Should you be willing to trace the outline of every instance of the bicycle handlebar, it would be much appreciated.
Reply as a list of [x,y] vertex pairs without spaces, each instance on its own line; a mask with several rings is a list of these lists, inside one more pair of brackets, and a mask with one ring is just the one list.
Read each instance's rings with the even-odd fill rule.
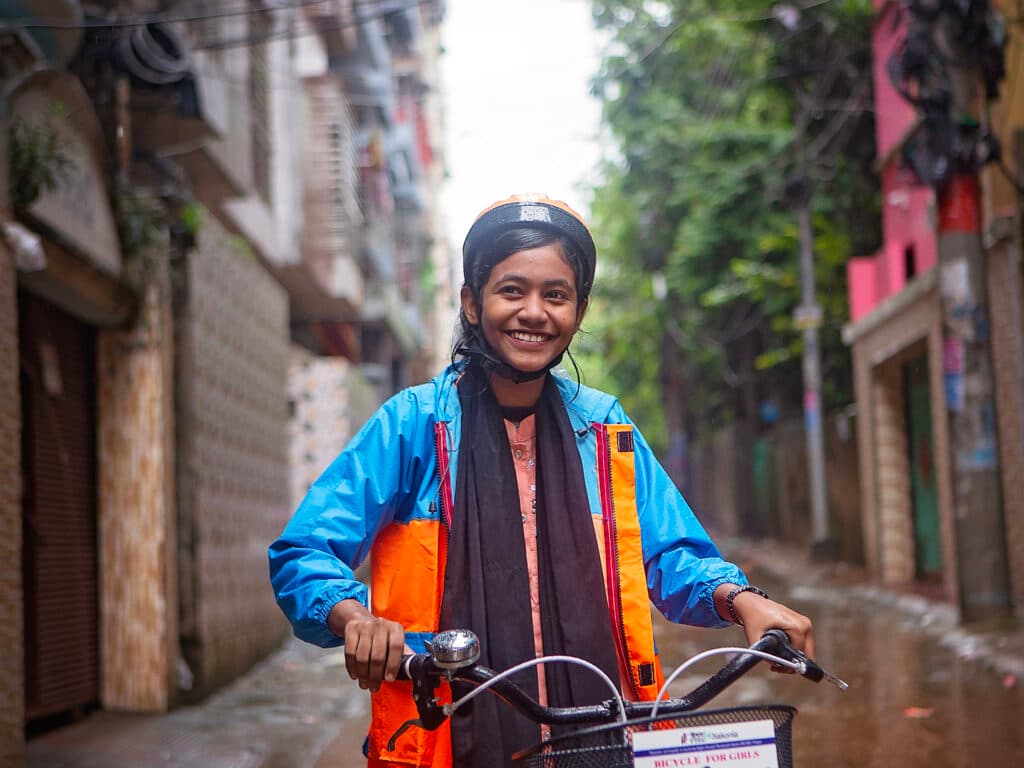
[[816,683],[827,677],[842,688],[847,686],[791,645],[785,632],[775,629],[767,632],[745,652],[733,657],[715,673],[685,696],[653,702],[625,702],[621,713],[616,700],[610,699],[599,704],[569,707],[550,707],[541,705],[523,689],[492,670],[472,662],[463,666],[439,663],[430,653],[407,655],[400,666],[398,679],[413,681],[413,696],[419,715],[419,719],[406,722],[391,739],[391,745],[405,729],[414,725],[430,730],[438,728],[458,704],[441,704],[436,695],[436,689],[442,679],[480,685],[488,685],[493,693],[525,716],[538,723],[561,725],[607,723],[623,716],[630,719],[642,718],[657,712],[667,715],[683,713],[703,706],[763,660],[763,653],[791,662],[797,673]]

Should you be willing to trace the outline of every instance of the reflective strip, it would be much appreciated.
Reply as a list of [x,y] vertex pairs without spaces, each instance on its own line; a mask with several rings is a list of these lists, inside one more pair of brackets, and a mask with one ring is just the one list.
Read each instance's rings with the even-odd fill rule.
[[642,694],[635,684],[629,666],[624,615],[620,606],[619,571],[616,521],[614,515],[614,501],[612,487],[610,436],[604,424],[594,424],[597,443],[596,457],[602,516],[602,534],[599,540],[603,545],[604,556],[602,560],[604,580],[611,629],[624,695],[631,699],[639,699]]
[[653,639],[653,626],[642,549],[640,524],[637,513],[635,468],[632,424],[620,425],[604,425],[607,432],[612,509],[614,514],[616,531],[618,586],[618,601],[625,632],[630,675],[642,700],[654,699],[663,681],[662,674],[656,655]]

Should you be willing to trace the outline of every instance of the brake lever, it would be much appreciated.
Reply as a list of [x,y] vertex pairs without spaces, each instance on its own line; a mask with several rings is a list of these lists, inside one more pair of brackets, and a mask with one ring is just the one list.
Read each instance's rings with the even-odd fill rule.
[[429,731],[436,730],[447,718],[449,713],[437,697],[437,680],[416,675],[410,673],[408,666],[414,657],[410,656],[403,660],[403,674],[412,680],[412,696],[416,706],[419,717],[405,721],[389,739],[387,747],[388,751],[393,751],[398,738],[411,727],[418,727]]
[[806,658],[799,662],[805,667],[805,671],[801,671],[802,676],[815,682],[819,682],[822,678],[826,679],[837,687],[840,691],[844,691],[849,688],[849,684],[837,676],[829,672],[813,661]]
[[418,727],[428,731],[436,730],[448,717],[448,713],[444,707],[438,706],[438,700],[433,698],[429,701],[422,704],[417,700],[417,707],[420,713],[420,717],[405,721],[389,739],[387,749],[393,751],[398,738],[410,727]]
[[388,751],[394,751],[397,740],[401,735],[403,733],[411,727],[424,727],[423,724],[422,719],[418,718],[415,719],[407,720],[395,731],[389,739],[387,746]]
[[813,660],[797,649],[793,648],[794,660],[799,666],[796,671],[802,676],[814,682],[819,682],[823,679],[826,679],[833,684],[841,691],[847,690],[850,686],[846,682],[837,676],[829,672]]
[[788,637],[783,631],[775,629],[767,633],[775,635],[786,655],[792,657],[791,660],[798,665],[796,672],[807,679],[816,682],[826,679],[842,691],[848,690],[849,686],[844,680],[826,670],[813,660],[808,657],[804,653],[793,646]]

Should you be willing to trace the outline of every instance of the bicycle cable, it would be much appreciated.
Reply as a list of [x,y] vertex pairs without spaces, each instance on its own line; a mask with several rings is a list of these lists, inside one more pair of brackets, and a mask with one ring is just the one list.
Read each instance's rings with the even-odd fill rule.
[[697,654],[678,666],[666,680],[656,698],[650,715],[651,719],[655,718],[660,704],[670,684],[683,672],[691,666],[714,655],[726,653],[735,654],[749,654],[772,662],[791,669],[802,675],[807,671],[807,666],[803,661],[794,662],[763,651],[739,647],[722,647],[708,650]]
[[584,667],[598,675],[610,689],[618,706],[618,711],[622,724],[628,723],[623,699],[616,686],[603,670],[588,661],[571,656],[559,655],[551,655],[528,660],[497,674],[492,678],[476,687],[460,699],[444,706],[445,715],[450,715],[458,708],[500,681],[520,671],[548,662],[564,662],[573,663]]

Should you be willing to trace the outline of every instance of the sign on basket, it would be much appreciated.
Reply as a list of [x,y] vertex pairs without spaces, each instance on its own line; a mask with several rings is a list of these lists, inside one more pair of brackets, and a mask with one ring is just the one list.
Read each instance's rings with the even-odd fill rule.
[[770,719],[717,725],[637,732],[633,734],[634,765],[638,768],[714,768],[718,766],[733,768],[778,768],[774,724]]

